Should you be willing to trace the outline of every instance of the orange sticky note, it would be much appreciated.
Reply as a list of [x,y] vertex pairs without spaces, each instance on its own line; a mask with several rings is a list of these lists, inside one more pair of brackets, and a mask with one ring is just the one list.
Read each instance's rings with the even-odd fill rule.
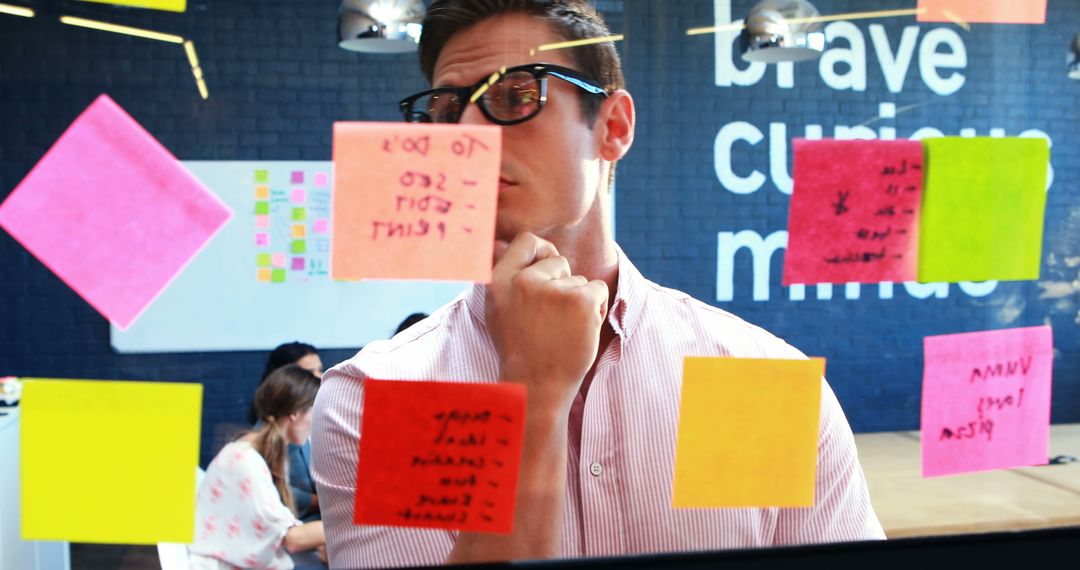
[[451,529],[508,534],[512,531],[517,482],[522,448],[526,399],[525,386],[518,384],[492,384],[367,380],[365,388],[355,495],[354,524],[362,524]]
[[501,151],[501,128],[494,126],[339,122],[334,124],[333,157],[335,167],[331,259],[331,276],[335,279],[408,279],[490,282]]
[[1044,24],[1046,20],[1047,0],[919,0],[917,6],[918,10],[917,21],[926,22],[1028,24]]
[[684,361],[684,370],[674,474],[673,506],[677,508],[728,507],[805,507],[813,505],[819,423],[821,386],[826,361],[820,357],[806,360],[748,359],[721,357],[687,357]]

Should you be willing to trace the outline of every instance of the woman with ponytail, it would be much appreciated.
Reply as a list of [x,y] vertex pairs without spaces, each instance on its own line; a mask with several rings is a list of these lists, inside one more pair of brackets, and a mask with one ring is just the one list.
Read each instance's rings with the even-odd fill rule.
[[195,540],[189,547],[192,569],[268,568],[273,569],[291,569],[295,565],[289,554],[317,549],[324,562],[325,540],[322,522],[303,523],[298,519],[288,479],[288,443],[301,444],[308,440],[311,429],[312,408],[320,380],[311,372],[293,363],[275,370],[264,380],[255,393],[254,408],[261,423],[257,429],[246,433],[223,448],[210,464],[197,494]]

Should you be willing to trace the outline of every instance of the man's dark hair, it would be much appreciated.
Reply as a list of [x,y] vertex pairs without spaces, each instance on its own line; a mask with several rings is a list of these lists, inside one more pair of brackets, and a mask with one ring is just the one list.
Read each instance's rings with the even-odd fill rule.
[[[596,9],[586,0],[433,0],[423,22],[423,31],[418,45],[421,68],[429,83],[433,81],[434,68],[441,51],[449,40],[460,32],[483,20],[500,14],[521,13],[532,15],[547,21],[555,35],[563,41],[569,41],[611,36],[611,32]],[[625,84],[619,57],[613,42],[603,42],[567,48],[579,71],[599,84],[608,92],[624,88]],[[593,123],[602,102],[601,98],[582,96],[583,117],[589,126]]]

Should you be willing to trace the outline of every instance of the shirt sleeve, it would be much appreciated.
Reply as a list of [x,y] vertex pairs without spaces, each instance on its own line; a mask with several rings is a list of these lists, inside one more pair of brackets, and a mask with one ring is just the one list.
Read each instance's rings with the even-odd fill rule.
[[814,504],[813,508],[800,508],[780,509],[775,544],[782,545],[884,539],[885,535],[871,504],[866,481],[860,464],[851,429],[835,396],[827,382],[823,378],[822,388],[817,470],[815,483]]
[[326,373],[315,401],[312,436],[312,473],[319,496],[331,568],[382,567],[428,565],[441,565],[453,546],[456,534],[451,531],[381,526],[353,525],[363,394],[362,375],[344,372],[337,366]]

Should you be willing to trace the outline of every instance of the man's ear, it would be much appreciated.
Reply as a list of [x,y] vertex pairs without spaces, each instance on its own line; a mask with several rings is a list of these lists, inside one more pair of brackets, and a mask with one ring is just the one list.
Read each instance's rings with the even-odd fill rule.
[[634,102],[630,94],[625,90],[617,90],[604,100],[599,110],[594,129],[597,139],[599,157],[610,162],[614,162],[622,158],[628,151],[633,143],[636,117]]

